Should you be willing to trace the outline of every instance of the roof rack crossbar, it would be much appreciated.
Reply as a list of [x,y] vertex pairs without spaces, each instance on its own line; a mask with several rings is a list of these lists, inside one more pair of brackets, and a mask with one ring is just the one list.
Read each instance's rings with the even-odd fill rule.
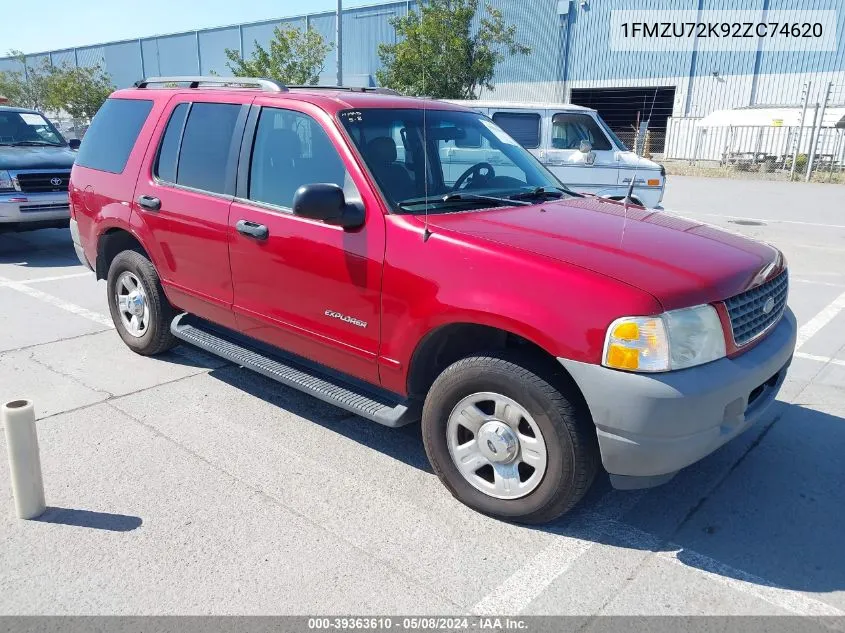
[[383,87],[361,86],[343,86],[321,85],[288,85],[287,87],[291,89],[312,89],[317,90],[359,92],[381,94],[401,96],[401,93],[393,89]]
[[189,88],[196,89],[202,84],[221,85],[231,84],[241,86],[255,86],[266,92],[285,92],[289,89],[284,85],[272,79],[247,77],[200,76],[170,76],[168,77],[151,77],[140,80],[134,84],[136,88],[144,89],[153,84],[182,84],[187,83]]

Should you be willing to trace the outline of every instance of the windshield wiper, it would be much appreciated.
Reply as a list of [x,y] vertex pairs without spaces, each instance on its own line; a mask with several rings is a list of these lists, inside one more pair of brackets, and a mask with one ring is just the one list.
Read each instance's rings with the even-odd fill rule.
[[513,194],[508,198],[515,200],[545,199],[547,197],[562,198],[564,195],[579,196],[581,195],[566,188],[558,187],[539,186],[533,189]]
[[447,203],[455,201],[486,201],[497,202],[509,205],[516,203],[523,206],[530,205],[530,202],[525,202],[513,197],[509,197],[505,198],[465,192],[454,192],[446,194],[439,199],[443,202]]
[[[529,202],[519,201],[506,198],[463,192],[452,192],[442,196],[432,197],[417,200],[411,199],[397,202],[396,204],[401,210],[418,212],[422,211],[426,205],[435,204],[435,205],[462,202],[468,203],[491,202],[495,202],[501,205],[514,206],[526,206],[532,204]],[[447,212],[451,209],[437,206],[435,209],[429,208],[429,213],[443,211]]]
[[17,141],[6,144],[13,146],[26,146],[30,145],[39,146],[47,146],[60,147],[62,144],[53,143],[45,141],[37,140],[24,140],[22,141]]

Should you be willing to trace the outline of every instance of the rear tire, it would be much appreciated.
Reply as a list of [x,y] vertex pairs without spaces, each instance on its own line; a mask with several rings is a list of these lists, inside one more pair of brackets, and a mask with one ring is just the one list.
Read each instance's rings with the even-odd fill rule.
[[[587,492],[598,470],[600,461],[594,426],[580,394],[563,380],[547,380],[529,359],[509,354],[493,354],[465,358],[448,367],[434,382],[425,401],[422,419],[422,432],[425,449],[434,470],[443,483],[458,500],[477,511],[501,519],[531,524],[548,522],[570,510]],[[537,441],[544,445],[544,452]]]
[[154,355],[167,351],[179,342],[170,332],[170,326],[175,314],[164,293],[156,270],[147,257],[137,251],[127,250],[118,254],[111,263],[107,277],[107,294],[110,313],[118,333],[129,348],[140,355]]

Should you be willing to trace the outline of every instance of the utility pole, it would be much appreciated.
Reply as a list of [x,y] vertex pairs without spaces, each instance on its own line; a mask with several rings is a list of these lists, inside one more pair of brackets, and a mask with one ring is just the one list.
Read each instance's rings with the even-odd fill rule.
[[796,168],[797,158],[800,151],[800,146],[802,138],[808,104],[810,97],[810,91],[812,86],[812,82],[807,82],[804,86],[802,97],[803,106],[802,108],[801,117],[798,123],[798,130],[796,143],[792,158],[792,162],[790,172],[790,181],[793,181]]
[[343,86],[342,49],[342,0],[337,0],[336,21],[336,86]]
[[815,130],[812,138],[805,179],[806,183],[810,181],[812,174],[814,162],[820,141],[823,125],[824,116],[831,94],[833,86],[833,82],[829,82],[824,101],[821,110],[817,126],[814,116],[814,126]]

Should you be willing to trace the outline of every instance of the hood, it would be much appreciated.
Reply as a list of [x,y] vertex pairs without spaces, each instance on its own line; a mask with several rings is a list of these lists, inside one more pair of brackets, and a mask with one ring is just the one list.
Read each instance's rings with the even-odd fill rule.
[[22,146],[16,147],[0,146],[0,170],[49,169],[70,169],[78,153],[66,147]]
[[656,170],[660,170],[661,168],[659,164],[648,159],[638,156],[635,152],[629,151],[621,151],[617,153],[617,164],[621,167],[641,170],[643,171]]
[[[668,310],[726,299],[756,285],[782,267],[782,257],[776,247],[690,220],[637,207],[630,207],[626,214],[622,204],[599,198],[590,197],[564,200],[537,205],[473,212],[429,215],[431,226],[504,244],[545,257],[588,269],[631,285],[651,294]],[[549,290],[565,294],[565,289]]]

